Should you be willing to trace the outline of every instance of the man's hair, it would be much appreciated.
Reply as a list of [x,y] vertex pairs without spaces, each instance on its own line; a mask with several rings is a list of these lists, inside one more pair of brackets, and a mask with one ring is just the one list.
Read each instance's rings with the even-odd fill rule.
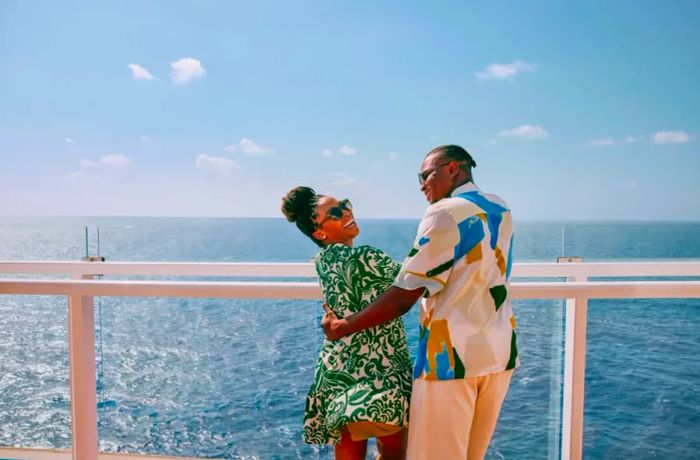
[[438,154],[442,157],[450,161],[454,161],[459,164],[461,169],[465,171],[471,178],[471,168],[476,167],[476,163],[470,154],[463,148],[457,145],[442,145],[431,150],[426,156],[427,157],[434,154]]

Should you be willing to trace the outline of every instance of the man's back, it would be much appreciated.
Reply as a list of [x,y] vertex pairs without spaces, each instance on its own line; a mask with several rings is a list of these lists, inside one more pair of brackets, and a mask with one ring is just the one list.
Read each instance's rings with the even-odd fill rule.
[[428,380],[446,380],[479,376],[511,369],[518,365],[515,337],[515,321],[507,294],[511,263],[512,216],[504,201],[496,196],[484,194],[471,182],[454,189],[452,196],[439,201],[428,208],[420,226],[414,248],[404,262],[404,267],[394,285],[411,289],[419,285],[427,287],[429,295],[422,301],[421,318],[421,336],[414,376]]

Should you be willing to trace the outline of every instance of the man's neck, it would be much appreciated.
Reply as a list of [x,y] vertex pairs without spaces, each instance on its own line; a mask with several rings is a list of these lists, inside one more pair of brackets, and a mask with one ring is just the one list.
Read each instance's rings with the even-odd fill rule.
[[472,180],[473,179],[469,177],[467,178],[466,178],[456,182],[450,191],[450,195],[451,194],[458,188],[468,183],[473,182]]

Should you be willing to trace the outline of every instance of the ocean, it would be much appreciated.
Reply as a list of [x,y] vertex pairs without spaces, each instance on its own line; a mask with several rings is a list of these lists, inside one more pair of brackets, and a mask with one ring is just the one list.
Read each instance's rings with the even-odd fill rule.
[[[98,298],[95,304],[100,449],[105,451],[216,458],[274,459],[332,458],[332,449],[305,445],[301,438],[304,398],[310,386],[322,333],[318,326],[322,313],[319,301],[128,298]],[[589,301],[584,433],[584,458],[700,458],[700,299],[598,300]],[[188,218],[52,218],[4,217],[0,219],[0,260],[79,260],[85,253],[84,226],[91,227],[91,254],[96,253],[94,228],[100,226],[101,254],[111,261],[309,262],[317,248],[284,219]],[[71,443],[66,298],[58,296],[1,296],[0,304],[0,446],[69,448]],[[516,370],[487,459],[559,458],[563,341],[563,301],[516,301],[513,306],[518,319],[518,344],[523,366]],[[581,256],[586,261],[615,260],[700,260],[700,223],[590,222],[515,222],[514,262],[553,261],[560,255]],[[362,232],[355,243],[374,245],[400,261],[411,246],[418,220],[358,220]],[[413,354],[418,335],[416,307],[404,318]]]

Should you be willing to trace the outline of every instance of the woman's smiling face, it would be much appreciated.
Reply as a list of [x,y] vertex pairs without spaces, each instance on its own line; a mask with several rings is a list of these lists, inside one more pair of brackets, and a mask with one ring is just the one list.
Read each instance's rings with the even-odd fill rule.
[[319,196],[316,206],[314,221],[317,227],[313,237],[321,241],[326,245],[333,243],[339,243],[351,245],[354,238],[358,235],[360,230],[355,221],[352,211],[352,206],[348,200],[339,200],[333,197],[325,196]]

